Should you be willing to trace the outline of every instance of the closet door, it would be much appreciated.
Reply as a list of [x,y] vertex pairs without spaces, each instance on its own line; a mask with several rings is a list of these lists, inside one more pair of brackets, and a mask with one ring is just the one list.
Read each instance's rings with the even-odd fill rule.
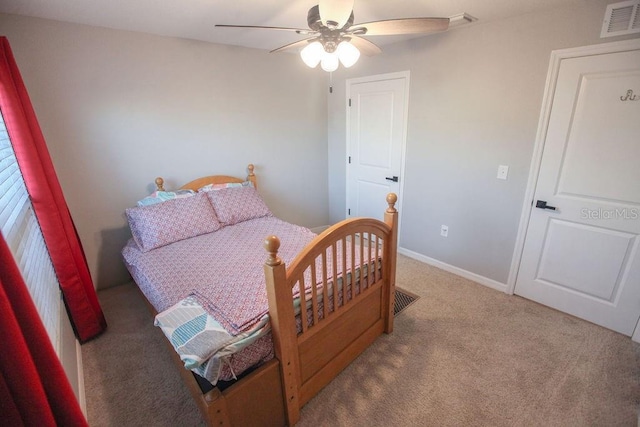
[[561,60],[547,129],[540,169],[515,290],[517,294],[627,335],[632,335],[640,314],[640,46],[636,49],[566,58]]

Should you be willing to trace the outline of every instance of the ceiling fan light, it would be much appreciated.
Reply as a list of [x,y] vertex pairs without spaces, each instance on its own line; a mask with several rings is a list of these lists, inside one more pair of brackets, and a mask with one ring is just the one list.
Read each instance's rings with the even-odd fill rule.
[[319,15],[323,24],[331,29],[338,29],[342,28],[351,20],[352,24],[352,19],[354,0],[319,0],[318,5],[318,9]]
[[322,69],[327,72],[333,72],[338,68],[339,64],[339,59],[337,53],[325,53],[325,55],[323,56],[320,64]]
[[360,56],[360,52],[357,47],[350,43],[351,42],[343,41],[338,45],[336,52],[340,61],[345,68],[349,68],[357,62]]
[[324,53],[324,49],[321,43],[316,41],[309,44],[301,50],[300,55],[304,63],[311,68],[315,68],[320,62],[322,58]]

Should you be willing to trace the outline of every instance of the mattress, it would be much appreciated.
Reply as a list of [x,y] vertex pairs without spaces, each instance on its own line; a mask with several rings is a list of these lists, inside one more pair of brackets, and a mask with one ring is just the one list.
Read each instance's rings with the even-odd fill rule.
[[[302,249],[314,238],[315,234],[306,228],[291,224],[274,217],[262,217],[222,228],[218,231],[183,240],[143,253],[133,240],[129,241],[122,252],[126,265],[139,288],[159,314],[191,295],[196,295],[208,312],[233,336],[251,329],[268,314],[268,306],[263,267],[267,254],[263,247],[264,239],[270,235],[276,235],[282,240],[278,255],[288,265]],[[218,379],[230,380],[250,367],[274,357],[270,333],[262,333],[252,344],[225,358],[220,372],[208,372],[206,365],[198,373],[214,384]]]
[[[143,253],[133,240],[129,241],[122,252],[127,267],[142,292],[159,314],[164,312],[186,299],[195,297],[211,318],[229,334],[240,339],[219,350],[213,360],[191,369],[215,385],[218,380],[230,381],[249,368],[273,358],[274,354],[268,318],[268,302],[263,265],[268,256],[262,244],[267,236],[277,235],[282,243],[277,254],[288,266],[316,235],[308,229],[269,216],[243,222],[209,233],[179,241]],[[359,294],[361,286],[367,287],[369,262],[360,268],[360,259],[367,251],[362,252],[348,242],[345,250],[338,245],[336,271],[347,273],[347,287],[344,293],[342,273],[338,273],[335,289],[331,278],[316,277],[316,287],[327,286],[328,310],[333,311],[335,298],[342,306],[344,294],[350,300],[352,293]],[[293,289],[292,298],[296,308],[296,324],[298,331],[302,331],[299,291],[296,285]],[[312,325],[312,301],[307,296],[305,307],[307,326]],[[317,317],[322,319],[324,303],[320,289],[317,304]],[[305,293],[312,288],[310,271],[304,274]],[[330,248],[327,254],[327,272],[333,271]],[[375,250],[365,257],[379,260],[379,252]],[[322,271],[321,260],[317,259],[316,271]],[[356,276],[351,278],[351,268],[356,268]]]

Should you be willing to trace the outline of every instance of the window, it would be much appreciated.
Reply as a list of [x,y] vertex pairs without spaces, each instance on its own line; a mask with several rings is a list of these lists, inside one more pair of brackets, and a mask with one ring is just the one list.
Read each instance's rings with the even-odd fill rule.
[[2,115],[0,110],[0,230],[12,252],[53,345],[58,355],[60,350],[60,312],[62,308],[59,285],[41,230],[31,204]]

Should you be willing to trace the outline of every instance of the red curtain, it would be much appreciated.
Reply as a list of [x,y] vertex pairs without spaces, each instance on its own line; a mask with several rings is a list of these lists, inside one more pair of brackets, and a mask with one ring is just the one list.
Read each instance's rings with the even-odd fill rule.
[[0,321],[0,342],[2,346],[0,353],[0,424],[10,426],[86,426],[87,424],[75,396],[30,296],[3,236],[0,235]]
[[54,169],[52,161],[29,98],[6,37],[0,37],[0,105],[8,132],[37,218],[54,267],[75,332],[80,342],[84,342],[101,333],[106,327],[106,322],[97,298],[84,253]]

